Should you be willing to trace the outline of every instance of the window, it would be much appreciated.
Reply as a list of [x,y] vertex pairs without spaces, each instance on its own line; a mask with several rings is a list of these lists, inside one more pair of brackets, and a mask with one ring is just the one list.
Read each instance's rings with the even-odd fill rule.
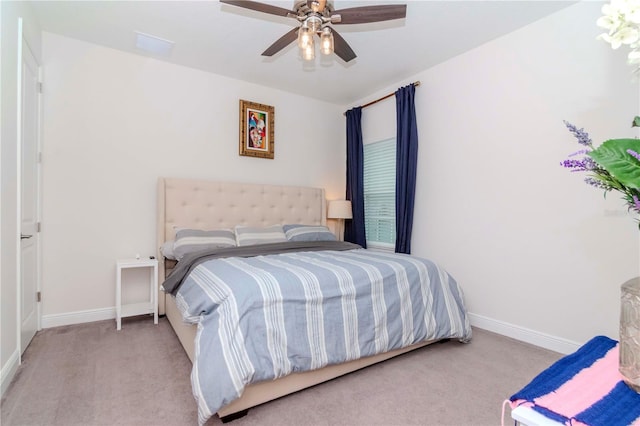
[[395,210],[396,160],[396,139],[390,139],[364,145],[364,193],[365,215],[365,226],[367,246],[373,248],[380,248],[394,250],[396,235]]

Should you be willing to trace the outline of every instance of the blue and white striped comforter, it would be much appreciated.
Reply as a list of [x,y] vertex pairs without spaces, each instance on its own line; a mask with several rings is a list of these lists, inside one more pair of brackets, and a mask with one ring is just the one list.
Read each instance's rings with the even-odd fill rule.
[[241,396],[246,384],[278,378],[292,373],[311,370],[408,346],[421,341],[445,338],[457,338],[465,342],[471,338],[471,330],[464,305],[462,290],[451,276],[431,261],[412,256],[355,249],[344,251],[321,251],[288,253],[244,258],[236,257],[208,260],[195,267],[182,283],[176,294],[176,300],[185,320],[198,325],[195,347],[195,360],[191,376],[194,395],[198,401],[199,419],[201,425],[219,409]]

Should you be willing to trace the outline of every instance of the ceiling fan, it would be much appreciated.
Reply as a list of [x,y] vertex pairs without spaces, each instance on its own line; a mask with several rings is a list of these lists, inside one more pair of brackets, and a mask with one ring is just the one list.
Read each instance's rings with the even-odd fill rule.
[[365,6],[334,10],[333,0],[300,0],[295,2],[292,10],[255,1],[243,0],[219,0],[223,3],[264,13],[296,19],[301,25],[288,32],[266,49],[261,55],[266,56],[272,56],[297,39],[304,60],[312,60],[315,56],[314,35],[318,35],[320,39],[320,50],[324,55],[334,53],[347,63],[357,57],[349,45],[332,26],[340,24],[359,24],[406,18],[406,4]]

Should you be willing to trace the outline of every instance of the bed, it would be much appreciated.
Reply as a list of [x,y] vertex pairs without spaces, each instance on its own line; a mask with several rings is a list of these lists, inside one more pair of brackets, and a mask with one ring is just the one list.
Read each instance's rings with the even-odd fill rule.
[[[287,241],[253,245],[253,240],[241,232],[285,225],[291,228],[287,233],[308,229],[327,229],[325,192],[320,188],[298,187],[169,178],[159,178],[157,189],[157,236],[160,279],[159,314],[165,314],[194,366],[191,377],[201,425],[215,413],[225,422],[246,414],[249,408],[362,368],[443,339],[455,338],[463,342],[471,340],[471,330],[464,306],[462,291],[453,278],[432,262],[403,255],[377,253],[337,241]],[[391,325],[384,344],[365,342],[362,337],[348,337],[346,313],[327,315],[334,308],[329,305],[331,300],[341,300],[342,306],[351,302],[359,329],[364,329],[364,309],[354,301],[346,302],[343,273],[351,263],[361,265],[371,255],[377,268],[392,269],[400,289],[409,274],[429,275],[427,281],[445,280],[434,293],[447,293],[441,302],[422,288],[423,297],[436,312],[438,305],[448,315],[447,324],[437,324],[434,312],[424,316],[427,332],[405,332],[420,304],[413,303],[410,314],[388,302],[389,311],[380,311],[379,297],[368,296],[373,302],[371,317],[382,318],[391,324],[392,318],[401,317],[403,332],[395,333]],[[320,301],[306,302],[297,323],[283,325],[274,334],[256,318],[246,324],[227,327],[228,317],[222,317],[228,298],[235,304],[225,310],[236,312],[239,306],[274,305],[265,301],[265,288],[305,289],[301,293],[321,293]],[[168,245],[173,245],[178,232],[180,237],[190,232],[235,229],[237,241],[247,242],[243,247],[214,248],[213,252],[198,250],[186,253],[179,262],[164,257]],[[296,355],[293,348],[299,324],[311,354]],[[251,370],[244,375],[213,369],[228,367],[237,357],[243,360],[237,370]],[[239,288],[217,299],[209,294],[214,285]],[[284,316],[281,321],[292,321],[289,308],[279,308],[278,313],[260,313],[265,318]],[[326,348],[316,343],[320,334],[323,345],[336,346],[335,338],[345,355],[325,354]],[[417,273],[395,270],[402,261],[414,266]],[[388,299],[386,284],[390,277],[375,279],[380,289]],[[265,356],[276,367],[266,372],[259,367]],[[245,278],[228,278],[227,269],[241,270]],[[199,293],[211,300],[209,306],[200,305]],[[283,360],[267,357],[279,351],[286,352]],[[271,283],[275,269],[286,275]],[[234,392],[218,395],[228,382]],[[261,300],[242,301],[241,297],[256,297],[262,291]],[[234,313],[241,319],[252,318],[249,312]],[[224,341],[203,341],[225,335]],[[334,337],[336,329],[345,330],[342,336]],[[364,275],[378,274],[367,269]],[[316,276],[313,268],[324,271]],[[228,350],[237,346],[237,352]]]

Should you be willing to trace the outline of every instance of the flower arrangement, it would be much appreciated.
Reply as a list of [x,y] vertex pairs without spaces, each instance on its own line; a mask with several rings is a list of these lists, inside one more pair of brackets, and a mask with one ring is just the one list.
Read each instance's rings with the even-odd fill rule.
[[[566,126],[584,148],[571,155],[560,164],[574,172],[587,172],[591,174],[584,181],[590,185],[605,191],[605,195],[611,191],[617,191],[621,193],[630,211],[640,214],[640,139],[613,139],[605,141],[598,148],[594,147],[591,139],[584,129],[580,129],[564,120]],[[640,64],[640,0],[613,0],[608,4],[603,5],[602,10],[603,16],[598,19],[596,23],[599,27],[605,28],[609,32],[601,34],[598,38],[610,43],[612,48],[616,49],[623,45],[628,45],[632,49],[628,56],[628,63],[633,64]],[[632,123],[632,127],[640,127],[640,116],[636,116]],[[640,66],[635,70],[640,72]],[[638,224],[640,229],[640,218]]]
[[[598,19],[596,23],[599,27],[606,29],[606,33],[601,34],[598,38],[610,43],[613,49],[617,49],[623,45],[628,45],[632,51],[628,55],[628,62],[631,64],[640,64],[640,0],[613,0],[608,4],[603,5],[602,10],[603,16]],[[635,70],[640,72],[640,66]]]
[[[605,141],[599,147],[594,147],[593,143],[587,132],[565,121],[566,126],[584,148],[570,155],[560,164],[574,172],[587,172],[591,175],[584,179],[586,183],[607,192],[616,190],[621,193],[630,211],[640,214],[640,139],[613,139]],[[632,127],[640,127],[640,116],[636,116],[632,123]]]

